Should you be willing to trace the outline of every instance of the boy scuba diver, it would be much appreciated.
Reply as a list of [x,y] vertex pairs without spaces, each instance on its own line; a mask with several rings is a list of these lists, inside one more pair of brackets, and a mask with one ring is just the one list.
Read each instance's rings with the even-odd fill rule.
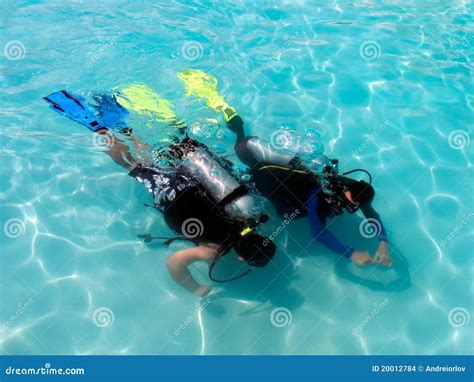
[[[371,176],[366,170],[358,169],[338,175],[337,160],[329,160],[324,154],[313,159],[310,164],[305,164],[297,154],[277,151],[267,142],[258,137],[245,135],[242,119],[217,91],[217,79],[199,70],[190,69],[179,73],[178,77],[184,82],[187,96],[195,96],[206,101],[206,105],[217,112],[222,112],[229,129],[236,134],[235,152],[240,160],[248,166],[254,183],[259,191],[273,203],[280,217],[291,213],[297,209],[304,212],[298,216],[308,216],[310,230],[313,238],[333,251],[344,257],[349,258],[359,266],[375,263],[387,267],[392,266],[386,232],[380,217],[371,205],[375,192],[371,184]],[[341,215],[345,210],[352,214],[360,209],[378,235],[379,243],[374,259],[365,251],[357,250],[340,242],[326,227],[326,218]],[[369,175],[369,183],[352,179],[344,176],[357,171],[362,171]]]
[[[256,225],[267,220],[267,216],[259,213],[255,206],[254,200],[245,187],[241,185],[209,154],[206,148],[189,138],[181,140],[170,146],[163,158],[167,166],[147,166],[135,160],[124,141],[113,135],[111,130],[117,130],[133,143],[138,144],[137,140],[131,137],[131,131],[123,121],[129,113],[116,102],[116,98],[106,95],[98,95],[94,97],[98,104],[95,112],[84,99],[63,90],[52,94],[44,98],[53,110],[83,125],[96,134],[104,135],[110,144],[106,153],[119,165],[129,171],[129,175],[147,187],[154,197],[154,207],[163,212],[165,221],[170,228],[182,235],[174,238],[164,238],[166,247],[175,240],[189,240],[196,246],[174,252],[168,259],[167,264],[170,274],[177,283],[197,296],[206,296],[211,290],[211,286],[201,285],[193,278],[188,266],[197,261],[210,261],[209,276],[213,281],[222,282],[233,280],[245,276],[254,267],[263,267],[269,263],[275,254],[276,247],[272,242],[255,232]],[[232,248],[236,251],[240,259],[248,264],[247,270],[227,280],[218,280],[212,276],[212,271],[220,257],[228,253]],[[155,239],[150,235],[138,235],[147,242]],[[218,177],[213,175],[214,170],[218,173]]]

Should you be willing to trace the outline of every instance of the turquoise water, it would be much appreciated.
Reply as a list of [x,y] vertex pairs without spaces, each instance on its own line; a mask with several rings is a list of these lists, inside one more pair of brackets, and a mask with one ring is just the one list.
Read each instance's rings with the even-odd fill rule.
[[[2,70],[0,150],[1,160],[0,216],[2,222],[0,268],[0,350],[2,354],[473,354],[473,230],[472,125],[474,104],[472,81],[474,40],[471,2],[279,2],[273,1],[228,3],[184,0],[143,4],[112,1],[102,5],[88,2],[2,2],[1,30]],[[248,131],[268,139],[282,125],[303,133],[316,129],[321,135],[327,155],[339,158],[343,171],[360,166],[372,171],[377,194],[374,204],[388,229],[395,265],[390,271],[374,267],[360,269],[310,241],[305,220],[292,221],[274,240],[280,247],[273,264],[229,285],[217,285],[211,298],[200,301],[175,285],[164,266],[170,250],[157,243],[150,245],[137,241],[137,233],[171,234],[158,213],[142,205],[150,200],[145,190],[101,152],[85,129],[49,110],[41,97],[64,87],[88,97],[95,91],[109,91],[138,81],[146,84],[175,103],[178,114],[192,125],[217,116],[199,103],[186,97],[176,73],[186,68],[200,68],[219,78],[219,89],[244,118]],[[377,243],[360,235],[358,216],[345,216],[330,226],[333,232],[358,248],[374,250]],[[129,122],[143,139],[154,142],[169,132],[167,127],[132,116]],[[210,140],[232,157],[232,140],[221,124],[221,133]],[[205,282],[206,267],[198,264],[193,270]],[[283,222],[272,219],[267,235]],[[223,266],[233,267],[230,257]]]

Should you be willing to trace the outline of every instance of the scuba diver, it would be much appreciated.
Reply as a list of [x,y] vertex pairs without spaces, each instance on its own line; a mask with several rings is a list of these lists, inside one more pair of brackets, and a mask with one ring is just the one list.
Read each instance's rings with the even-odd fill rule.
[[[301,155],[287,151],[276,150],[269,142],[255,136],[246,136],[242,119],[217,91],[217,79],[199,70],[189,69],[177,74],[186,87],[186,95],[204,99],[207,106],[217,112],[222,112],[229,129],[236,134],[235,152],[239,159],[248,166],[251,177],[257,188],[275,207],[280,217],[290,214],[297,209],[304,212],[297,217],[307,216],[312,237],[320,243],[342,256],[350,259],[359,266],[375,263],[387,267],[392,265],[386,231],[379,215],[371,205],[375,192],[371,184],[371,176],[366,170],[358,169],[338,175],[338,160],[331,160],[324,155],[315,156],[306,164]],[[339,241],[326,227],[326,219],[340,215],[346,210],[350,213],[356,212],[359,208],[378,235],[379,243],[374,259],[365,251],[357,250]],[[344,176],[357,171],[364,171],[369,177],[369,183]]]
[[[209,276],[212,281],[225,282],[239,278],[249,273],[252,267],[264,267],[270,262],[276,252],[276,246],[256,232],[257,225],[264,222],[269,218],[257,208],[253,196],[249,194],[248,190],[229,174],[221,164],[208,151],[206,147],[189,138],[178,139],[161,153],[161,164],[146,165],[134,159],[126,142],[114,135],[112,131],[117,131],[135,145],[140,144],[124,121],[128,113],[117,101],[116,96],[104,95],[94,95],[97,106],[90,106],[85,99],[63,90],[44,97],[52,109],[62,115],[85,126],[94,133],[104,136],[108,143],[106,153],[119,165],[129,171],[129,175],[145,186],[154,197],[154,207],[163,213],[166,224],[182,236],[167,238],[164,245],[168,246],[175,240],[188,240],[196,246],[177,251],[169,256],[167,263],[170,274],[177,283],[195,295],[203,297],[210,293],[211,287],[206,285],[200,285],[192,276],[188,266],[197,261],[210,261]],[[232,249],[236,251],[241,261],[245,261],[248,265],[245,271],[227,280],[216,279],[212,273],[217,261]],[[139,235],[146,243],[156,238],[149,234]]]

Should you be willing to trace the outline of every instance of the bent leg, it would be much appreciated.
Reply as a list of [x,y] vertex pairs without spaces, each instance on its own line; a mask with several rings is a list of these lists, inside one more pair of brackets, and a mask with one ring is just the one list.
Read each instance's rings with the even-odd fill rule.
[[243,125],[243,121],[241,117],[236,115],[226,123],[228,128],[236,134],[236,142],[234,149],[238,158],[250,168],[254,168],[255,166],[274,165],[286,166],[290,165],[295,156],[293,153],[288,153],[281,151],[275,149],[270,142],[255,136],[246,136]]
[[123,141],[116,137],[107,129],[103,128],[96,131],[97,134],[106,135],[108,140],[110,143],[110,147],[105,153],[113,159],[115,163],[124,168],[130,171],[136,167],[136,162],[130,152],[129,148]]

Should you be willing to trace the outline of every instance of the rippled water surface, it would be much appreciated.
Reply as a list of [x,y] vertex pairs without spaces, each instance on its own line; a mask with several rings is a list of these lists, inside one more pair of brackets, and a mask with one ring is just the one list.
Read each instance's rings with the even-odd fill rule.
[[[4,53],[1,62],[0,196],[1,236],[0,279],[0,352],[6,354],[471,354],[473,350],[473,228],[472,127],[474,103],[472,81],[474,40],[471,1],[381,2],[262,1],[214,2],[182,1],[139,3],[112,1],[101,4],[83,1],[55,2],[2,1],[0,42]],[[92,144],[92,136],[84,128],[50,111],[41,97],[64,87],[87,97],[94,91],[108,91],[136,82],[145,83],[175,104],[177,112],[190,125],[218,117],[202,104],[186,97],[176,73],[188,67],[205,70],[219,79],[219,89],[244,118],[248,132],[267,138],[283,125],[303,133],[314,129],[320,133],[328,155],[339,158],[342,170],[363,166],[372,172],[377,195],[374,204],[387,227],[395,262],[393,270],[359,269],[316,244],[310,244],[306,221],[296,220],[275,239],[280,248],[273,264],[229,285],[216,285],[216,295],[202,301],[180,289],[170,278],[165,265],[170,249],[137,241],[137,233],[171,234],[159,213],[142,205],[150,200],[147,192]],[[345,216],[330,228],[347,243],[373,251],[377,243],[359,236],[359,216]],[[153,143],[167,135],[169,127],[130,116],[137,135]],[[222,133],[212,142],[232,158],[232,138],[220,122]],[[206,268],[198,265],[194,269],[205,281]],[[282,223],[273,218],[269,232]]]

